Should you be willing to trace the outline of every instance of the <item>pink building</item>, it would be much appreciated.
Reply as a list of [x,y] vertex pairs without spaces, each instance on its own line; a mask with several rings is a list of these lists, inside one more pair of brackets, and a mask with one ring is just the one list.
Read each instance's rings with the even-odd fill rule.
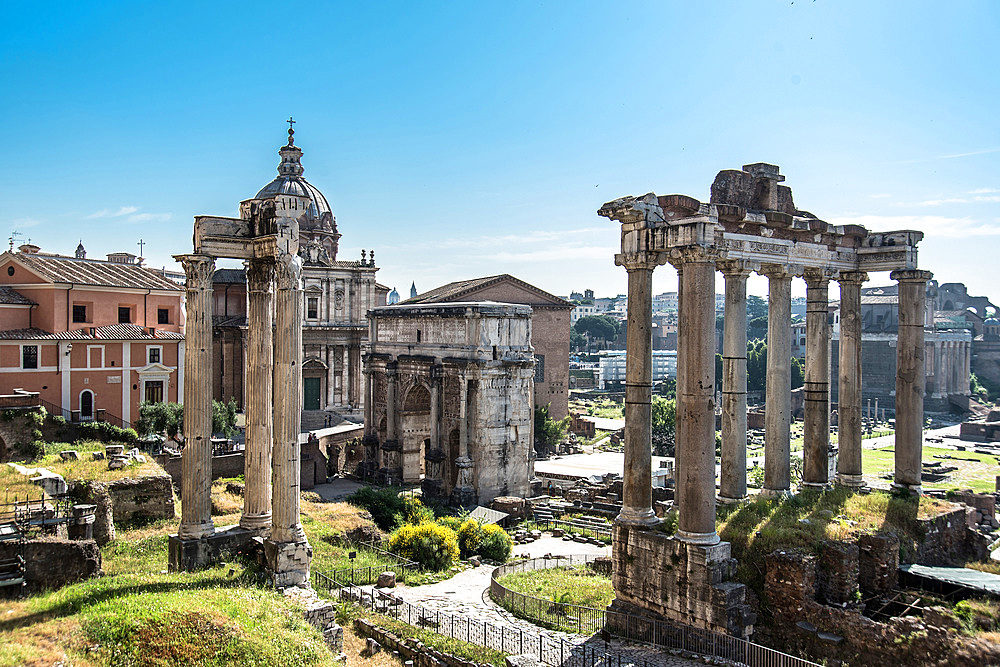
[[137,262],[135,256],[120,252],[108,256],[110,261],[89,260],[81,243],[74,257],[43,253],[34,245],[22,245],[18,251],[0,253],[0,394],[10,394],[16,388],[39,393],[44,406],[72,421],[103,420],[128,423],[137,419],[141,401],[183,401],[183,288]]

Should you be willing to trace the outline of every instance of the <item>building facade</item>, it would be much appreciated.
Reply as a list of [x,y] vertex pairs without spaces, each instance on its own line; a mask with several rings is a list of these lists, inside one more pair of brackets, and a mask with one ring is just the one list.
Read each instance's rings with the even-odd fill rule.
[[[626,376],[626,351],[621,350],[600,351],[599,364],[599,388],[604,389],[619,387],[624,387]],[[677,368],[677,355],[676,350],[660,350],[654,349],[652,353],[652,383],[661,382],[667,379],[676,378]]]
[[[360,419],[363,414],[361,356],[368,339],[367,313],[374,307],[385,304],[389,289],[376,283],[374,251],[361,250],[361,258],[352,260],[338,259],[340,232],[326,196],[302,177],[301,148],[287,144],[279,150],[278,176],[255,195],[255,199],[264,200],[283,194],[308,197],[310,203],[300,222],[298,253],[303,262],[302,400],[304,429],[315,428],[331,421],[328,417]],[[246,328],[246,280],[244,270],[220,269],[215,273],[213,311],[213,343],[218,361],[214,389],[215,397],[224,401],[234,397],[242,406],[244,391]]]
[[365,418],[365,462],[362,470],[390,483],[421,483],[425,496],[450,500],[454,505],[487,504],[497,495],[527,496],[533,456],[532,433],[533,420],[532,397],[534,366],[531,342],[532,311],[526,306],[488,302],[457,302],[389,306],[372,310],[370,335],[372,343],[366,366],[368,399]]
[[115,257],[110,261],[88,259],[81,243],[74,257],[39,252],[38,246],[26,245],[0,255],[0,393],[9,394],[16,388],[39,393],[44,406],[72,421],[106,420],[124,426],[137,420],[140,402],[183,401],[183,289],[157,272],[141,265],[134,256]]
[[550,404],[550,415],[555,419],[563,419],[568,413],[570,317],[573,304],[507,274],[450,283],[405,301],[400,305],[414,305],[424,303],[483,301],[529,305],[532,310],[532,341],[535,357],[534,403],[537,407]]

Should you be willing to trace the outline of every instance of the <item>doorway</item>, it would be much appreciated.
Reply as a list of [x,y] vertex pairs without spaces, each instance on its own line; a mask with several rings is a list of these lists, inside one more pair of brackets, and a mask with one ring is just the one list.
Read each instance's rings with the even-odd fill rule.
[[321,382],[321,378],[313,377],[307,377],[303,379],[303,389],[304,393],[303,406],[303,410],[320,410]]

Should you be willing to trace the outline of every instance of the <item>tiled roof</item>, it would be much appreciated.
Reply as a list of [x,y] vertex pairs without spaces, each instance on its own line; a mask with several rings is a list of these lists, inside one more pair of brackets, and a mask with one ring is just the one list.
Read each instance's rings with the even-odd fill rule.
[[[416,297],[401,301],[399,305],[408,305],[465,300],[465,296],[480,289],[502,282],[509,281],[541,297],[542,305],[562,306],[572,310],[573,304],[508,274],[502,274],[480,278],[453,282],[420,294]],[[529,303],[529,305],[539,305],[538,301]]]
[[176,283],[163,277],[159,272],[136,264],[123,264],[92,260],[84,260],[60,256],[19,253],[5,253],[24,264],[49,282],[124,288],[136,288],[172,291],[183,291]]
[[221,268],[216,270],[213,276],[213,283],[246,284],[246,275],[244,269]]
[[0,286],[0,304],[31,305],[35,303],[13,289],[5,286]]
[[150,334],[146,328],[130,324],[118,324],[93,328],[93,336],[90,328],[57,333],[52,333],[36,328],[15,329],[0,331],[0,339],[9,340],[184,340],[184,334],[154,329],[155,334]]

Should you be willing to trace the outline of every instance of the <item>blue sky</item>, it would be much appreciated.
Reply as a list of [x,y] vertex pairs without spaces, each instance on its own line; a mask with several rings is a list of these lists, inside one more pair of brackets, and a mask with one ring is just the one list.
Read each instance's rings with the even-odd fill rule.
[[[991,2],[889,3],[788,0],[781,2],[683,2],[119,3],[5,3],[0,50],[0,125],[8,156],[0,170],[0,233],[19,232],[48,251],[71,253],[81,238],[92,257],[139,247],[155,267],[190,249],[192,217],[199,214],[235,215],[238,204],[273,178],[289,115],[294,115],[307,178],[328,196],[342,233],[340,259],[357,259],[362,248],[375,250],[380,282],[404,290],[413,280],[421,291],[453,280],[508,272],[559,295],[590,287],[602,296],[625,292],[625,271],[612,264],[618,241],[617,227],[594,213],[603,202],[627,194],[682,193],[704,199],[717,171],[763,160],[780,165],[799,207],[833,223],[858,223],[877,230],[911,228],[925,231],[919,262],[943,282],[966,282],[972,292],[1000,299],[991,275],[1000,242],[999,5]],[[655,291],[675,289],[676,275],[668,265],[655,273]],[[755,279],[750,291],[765,294],[766,281]]]

